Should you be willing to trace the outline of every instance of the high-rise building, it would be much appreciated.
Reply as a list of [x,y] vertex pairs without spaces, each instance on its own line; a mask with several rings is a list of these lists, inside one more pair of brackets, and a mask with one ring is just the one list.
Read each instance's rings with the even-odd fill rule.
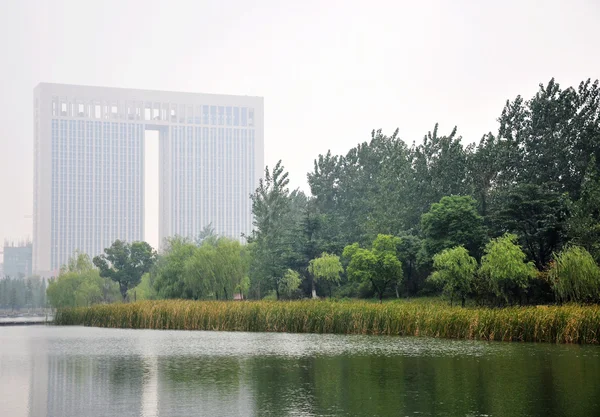
[[254,191],[263,172],[264,145],[263,132],[263,98],[256,97],[139,90],[41,83],[34,89],[34,162],[33,269],[36,274],[53,275],[76,249],[93,256],[100,253],[116,239],[131,241],[144,240],[144,178],[145,134],[146,130],[157,130],[159,139],[159,239],[176,235],[194,237],[210,223],[217,234],[238,239],[251,231],[252,222],[250,194]]

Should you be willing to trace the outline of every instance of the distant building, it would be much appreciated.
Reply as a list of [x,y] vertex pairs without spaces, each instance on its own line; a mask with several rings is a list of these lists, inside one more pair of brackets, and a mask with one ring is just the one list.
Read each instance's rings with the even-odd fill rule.
[[32,243],[27,241],[25,242],[13,242],[5,241],[3,249],[4,255],[3,276],[13,278],[32,276]]
[[263,98],[257,97],[140,90],[41,83],[34,90],[34,150],[33,273],[45,276],[54,275],[76,249],[95,257],[117,239],[128,241],[144,240],[144,173],[145,131],[152,130],[159,132],[159,240],[176,235],[194,238],[211,223],[218,235],[241,239],[252,231],[252,210],[250,196],[256,188],[263,171]]

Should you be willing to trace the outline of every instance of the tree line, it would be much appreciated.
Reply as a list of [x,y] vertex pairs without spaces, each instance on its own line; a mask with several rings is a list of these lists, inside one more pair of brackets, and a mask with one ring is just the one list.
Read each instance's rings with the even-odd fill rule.
[[281,162],[267,169],[252,197],[253,233],[244,237],[247,243],[216,236],[209,227],[195,240],[176,237],[169,240],[163,252],[157,255],[145,242],[115,244],[94,260],[99,277],[117,282],[122,299],[140,296],[146,298],[232,299],[237,295],[247,298],[296,298],[320,296],[378,298],[429,295],[445,292],[453,302],[472,298],[482,304],[544,303],[558,301],[600,301],[600,91],[598,81],[587,80],[564,90],[553,78],[528,99],[519,96],[506,102],[498,119],[498,131],[485,133],[477,144],[464,144],[456,127],[444,135],[436,124],[420,143],[408,144],[399,137],[398,130],[387,136],[380,130],[372,132],[369,140],[350,149],[345,155],[319,154],[307,176],[310,194],[289,189],[289,175]]
[[46,280],[35,276],[24,278],[14,278],[6,277],[0,280],[0,309],[7,310],[34,309],[46,308]]

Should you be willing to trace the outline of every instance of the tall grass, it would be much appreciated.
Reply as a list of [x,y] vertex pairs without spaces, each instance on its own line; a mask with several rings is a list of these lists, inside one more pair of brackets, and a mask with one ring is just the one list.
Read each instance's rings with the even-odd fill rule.
[[344,302],[324,301],[299,301],[279,302],[273,301],[239,302],[164,300],[121,304],[99,305],[88,307],[59,309],[55,317],[55,325],[79,325],[120,328],[273,332],[397,335],[425,336],[445,338],[535,342],[600,344],[600,306],[563,305],[559,306],[515,307],[499,309],[450,307],[433,303],[389,303],[379,304],[357,301]]

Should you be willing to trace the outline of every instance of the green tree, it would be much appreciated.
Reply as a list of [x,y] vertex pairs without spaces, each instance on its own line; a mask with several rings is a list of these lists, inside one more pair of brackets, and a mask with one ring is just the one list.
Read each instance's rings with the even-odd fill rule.
[[553,259],[550,265],[549,276],[557,299],[562,302],[568,301],[579,302],[600,302],[600,269],[590,254],[583,248],[576,246],[570,246],[559,253],[553,255]]
[[456,133],[458,128],[454,127],[450,134],[442,136],[438,134],[438,123],[423,139],[423,143],[418,146],[413,145],[411,151],[413,172],[412,173],[413,178],[409,188],[408,200],[412,202],[410,211],[414,216],[411,222],[415,227],[418,223],[420,216],[429,210],[432,204],[439,201],[445,196],[456,195],[467,195],[471,193],[470,183],[465,179],[468,171],[468,155],[471,148],[465,149],[462,145],[462,138]]
[[299,273],[290,269],[288,269],[284,274],[280,280],[278,280],[278,287],[277,298],[282,297],[288,299],[293,298],[297,292],[301,282],[301,279]]
[[410,294],[414,294],[417,292],[419,283],[418,282],[419,277],[417,273],[417,264],[419,252],[422,246],[422,242],[420,237],[409,234],[402,234],[399,238],[399,242],[397,247],[398,253],[398,257],[402,264],[403,268],[403,273],[407,296]]
[[151,273],[153,276],[153,286],[157,293],[158,298],[168,299],[171,298],[182,298],[189,299],[194,298],[190,289],[186,285],[184,275],[185,264],[189,259],[193,257],[198,248],[195,244],[187,239],[176,236],[167,239],[164,251],[158,258],[155,267]]
[[393,236],[380,234],[373,242],[371,250],[362,248],[356,243],[346,246],[343,252],[343,256],[349,260],[347,271],[349,278],[360,282],[369,283],[378,295],[381,303],[385,292],[389,287],[401,281],[403,277],[402,264],[398,258],[397,247],[399,239]]
[[453,248],[444,250],[433,257],[433,262],[434,272],[429,278],[434,284],[441,285],[444,291],[450,298],[451,306],[456,295],[461,299],[462,306],[464,307],[466,299],[472,288],[474,278],[477,267],[476,261],[463,246],[458,246]]
[[517,243],[517,236],[513,234],[505,234],[504,236],[491,240],[485,247],[480,270],[481,275],[486,278],[489,287],[496,296],[502,298],[505,302],[509,302],[509,298],[518,295],[518,292],[527,288],[531,279],[536,278],[537,270],[532,262],[526,262],[526,255]]
[[499,192],[495,197],[490,214],[490,220],[496,234],[513,233],[519,237],[519,242],[528,256],[528,259],[533,260],[538,270],[543,270],[551,258],[553,252],[558,251],[566,241],[567,235],[567,221],[569,214],[569,201],[567,196],[534,184],[519,184]]
[[[340,279],[340,275],[343,271],[342,265],[338,256],[324,252],[320,257],[310,260],[308,270],[314,280],[325,280],[329,286],[330,292],[330,297],[332,296],[331,283],[339,283]],[[312,298],[316,298],[316,292],[313,280],[312,291]]]
[[292,233],[296,228],[292,211],[290,195],[287,187],[289,183],[288,175],[280,160],[271,171],[266,166],[264,179],[260,180],[258,188],[252,196],[252,211],[254,218],[253,224],[254,228],[252,234],[248,239],[249,243],[253,243],[253,262],[251,266],[251,276],[254,280],[257,287],[256,292],[259,298],[262,284],[262,291],[275,290],[279,298],[279,288],[278,283],[284,275],[287,268],[292,250]]
[[596,161],[593,156],[589,164],[584,177],[579,200],[574,203],[572,214],[568,221],[568,235],[573,243],[586,249],[594,258],[596,262],[600,262],[600,174],[597,168]]
[[483,218],[477,213],[476,202],[471,196],[446,196],[441,199],[439,203],[432,204],[430,210],[421,217],[421,229],[424,239],[424,247],[426,256],[430,257],[446,249],[458,246],[463,246],[473,255],[478,257],[482,246],[486,239],[486,232],[483,222]]
[[93,262],[96,267],[100,270],[100,276],[109,278],[118,283],[123,300],[127,300],[127,294],[128,290],[138,285],[143,274],[149,272],[156,260],[156,253],[148,243],[144,242],[139,242],[127,243],[117,239],[110,247],[104,250],[104,254],[94,257]]
[[119,299],[119,292],[117,284],[106,278],[101,277],[98,270],[93,267],[88,255],[76,251],[61,269],[58,277],[50,281],[46,292],[49,304],[54,308],[69,307],[87,306],[98,303],[108,303],[113,302]]
[[128,298],[135,301],[150,300],[157,299],[158,297],[157,291],[155,289],[153,283],[153,276],[149,273],[145,273],[142,277],[140,282],[137,286],[133,288],[128,291]]
[[578,199],[583,176],[591,156],[595,154],[597,161],[600,156],[600,125],[598,121],[600,106],[600,90],[598,80],[592,82],[588,79],[575,88],[562,89],[555,80],[551,79],[546,85],[540,84],[539,89],[535,96],[526,101],[519,95],[512,102],[508,101],[499,119],[500,125],[498,135],[503,146],[503,153],[500,179],[502,184],[528,183],[546,187],[560,194],[567,193],[573,198]]

